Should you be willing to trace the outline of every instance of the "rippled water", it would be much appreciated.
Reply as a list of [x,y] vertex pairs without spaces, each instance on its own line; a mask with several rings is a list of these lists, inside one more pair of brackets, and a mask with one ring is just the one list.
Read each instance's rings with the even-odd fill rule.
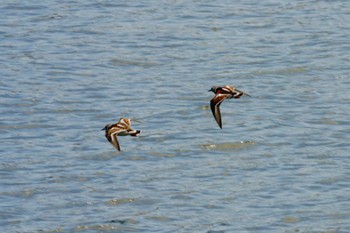
[[[1,92],[0,151],[0,227],[3,232],[286,232],[350,232],[350,221],[349,95],[350,33],[350,1],[340,1],[164,1],[11,1],[0,2],[0,88]],[[228,100],[222,104],[223,130],[219,129],[208,107],[212,94],[207,91],[212,85],[234,85],[254,97]],[[101,128],[121,117],[131,117],[134,128],[142,131],[140,137],[119,137],[122,150],[119,154],[107,141]]]

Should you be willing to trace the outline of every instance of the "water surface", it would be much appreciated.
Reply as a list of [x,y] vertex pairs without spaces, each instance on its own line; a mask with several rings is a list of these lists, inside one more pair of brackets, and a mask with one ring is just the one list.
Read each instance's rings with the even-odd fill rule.
[[[350,215],[349,102],[350,5],[348,1],[251,1],[170,1],[166,2],[150,1],[84,1],[45,1],[41,2],[3,1],[0,5],[0,91],[1,98],[0,143],[0,225],[3,232],[295,232],[350,232]],[[234,85],[254,97],[227,100],[221,106],[223,129],[218,128],[208,106],[213,93],[207,92],[212,85]],[[120,137],[122,151],[118,153],[107,141],[101,128],[121,117],[131,117],[134,128],[142,131],[140,138]]]

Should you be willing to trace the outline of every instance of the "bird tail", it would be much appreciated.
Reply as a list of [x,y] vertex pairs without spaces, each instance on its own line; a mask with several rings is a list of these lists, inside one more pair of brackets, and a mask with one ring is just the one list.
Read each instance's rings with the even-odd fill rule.
[[137,136],[138,133],[139,135],[141,131],[139,130],[135,130],[134,132],[129,135],[132,136]]

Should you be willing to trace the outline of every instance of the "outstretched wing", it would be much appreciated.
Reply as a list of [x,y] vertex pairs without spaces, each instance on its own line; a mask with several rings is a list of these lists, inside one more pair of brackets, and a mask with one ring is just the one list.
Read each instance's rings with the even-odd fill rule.
[[237,89],[235,89],[233,93],[233,97],[235,98],[239,98],[244,95],[251,97],[250,95],[244,92]]
[[222,91],[222,94],[232,94],[233,93],[235,89],[234,86],[224,85],[226,86],[221,87]]
[[117,132],[113,132],[115,133],[112,133],[108,139],[113,146],[119,151],[120,151],[120,147],[117,137]]
[[118,127],[122,128],[127,130],[130,129],[131,125],[131,123],[130,119],[126,118],[120,118],[119,122],[117,124]]
[[107,138],[110,143],[119,151],[120,151],[120,148],[119,143],[117,137],[117,135],[122,133],[125,132],[126,132],[126,130],[122,128],[117,127],[119,126],[115,126],[113,127],[108,131]]
[[220,106],[223,101],[228,97],[231,95],[229,94],[217,94],[211,99],[210,104],[213,115],[220,128],[222,129],[222,123],[220,110]]

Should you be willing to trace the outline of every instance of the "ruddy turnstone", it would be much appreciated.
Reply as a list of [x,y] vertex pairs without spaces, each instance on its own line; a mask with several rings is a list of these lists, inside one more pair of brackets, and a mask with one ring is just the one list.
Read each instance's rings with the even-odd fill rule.
[[244,95],[249,96],[248,94],[235,88],[232,86],[224,85],[226,86],[215,86],[211,87],[210,91],[214,92],[215,96],[211,99],[210,104],[211,109],[214,117],[220,128],[222,129],[222,123],[220,110],[220,106],[222,102],[226,99],[237,98],[239,98]]
[[131,123],[130,119],[126,118],[120,118],[119,122],[115,124],[108,124],[101,130],[105,130],[105,136],[112,145],[119,151],[120,151],[120,146],[118,141],[117,136],[128,136],[128,135],[132,136],[136,136],[142,131],[138,130],[135,130],[131,129]]

